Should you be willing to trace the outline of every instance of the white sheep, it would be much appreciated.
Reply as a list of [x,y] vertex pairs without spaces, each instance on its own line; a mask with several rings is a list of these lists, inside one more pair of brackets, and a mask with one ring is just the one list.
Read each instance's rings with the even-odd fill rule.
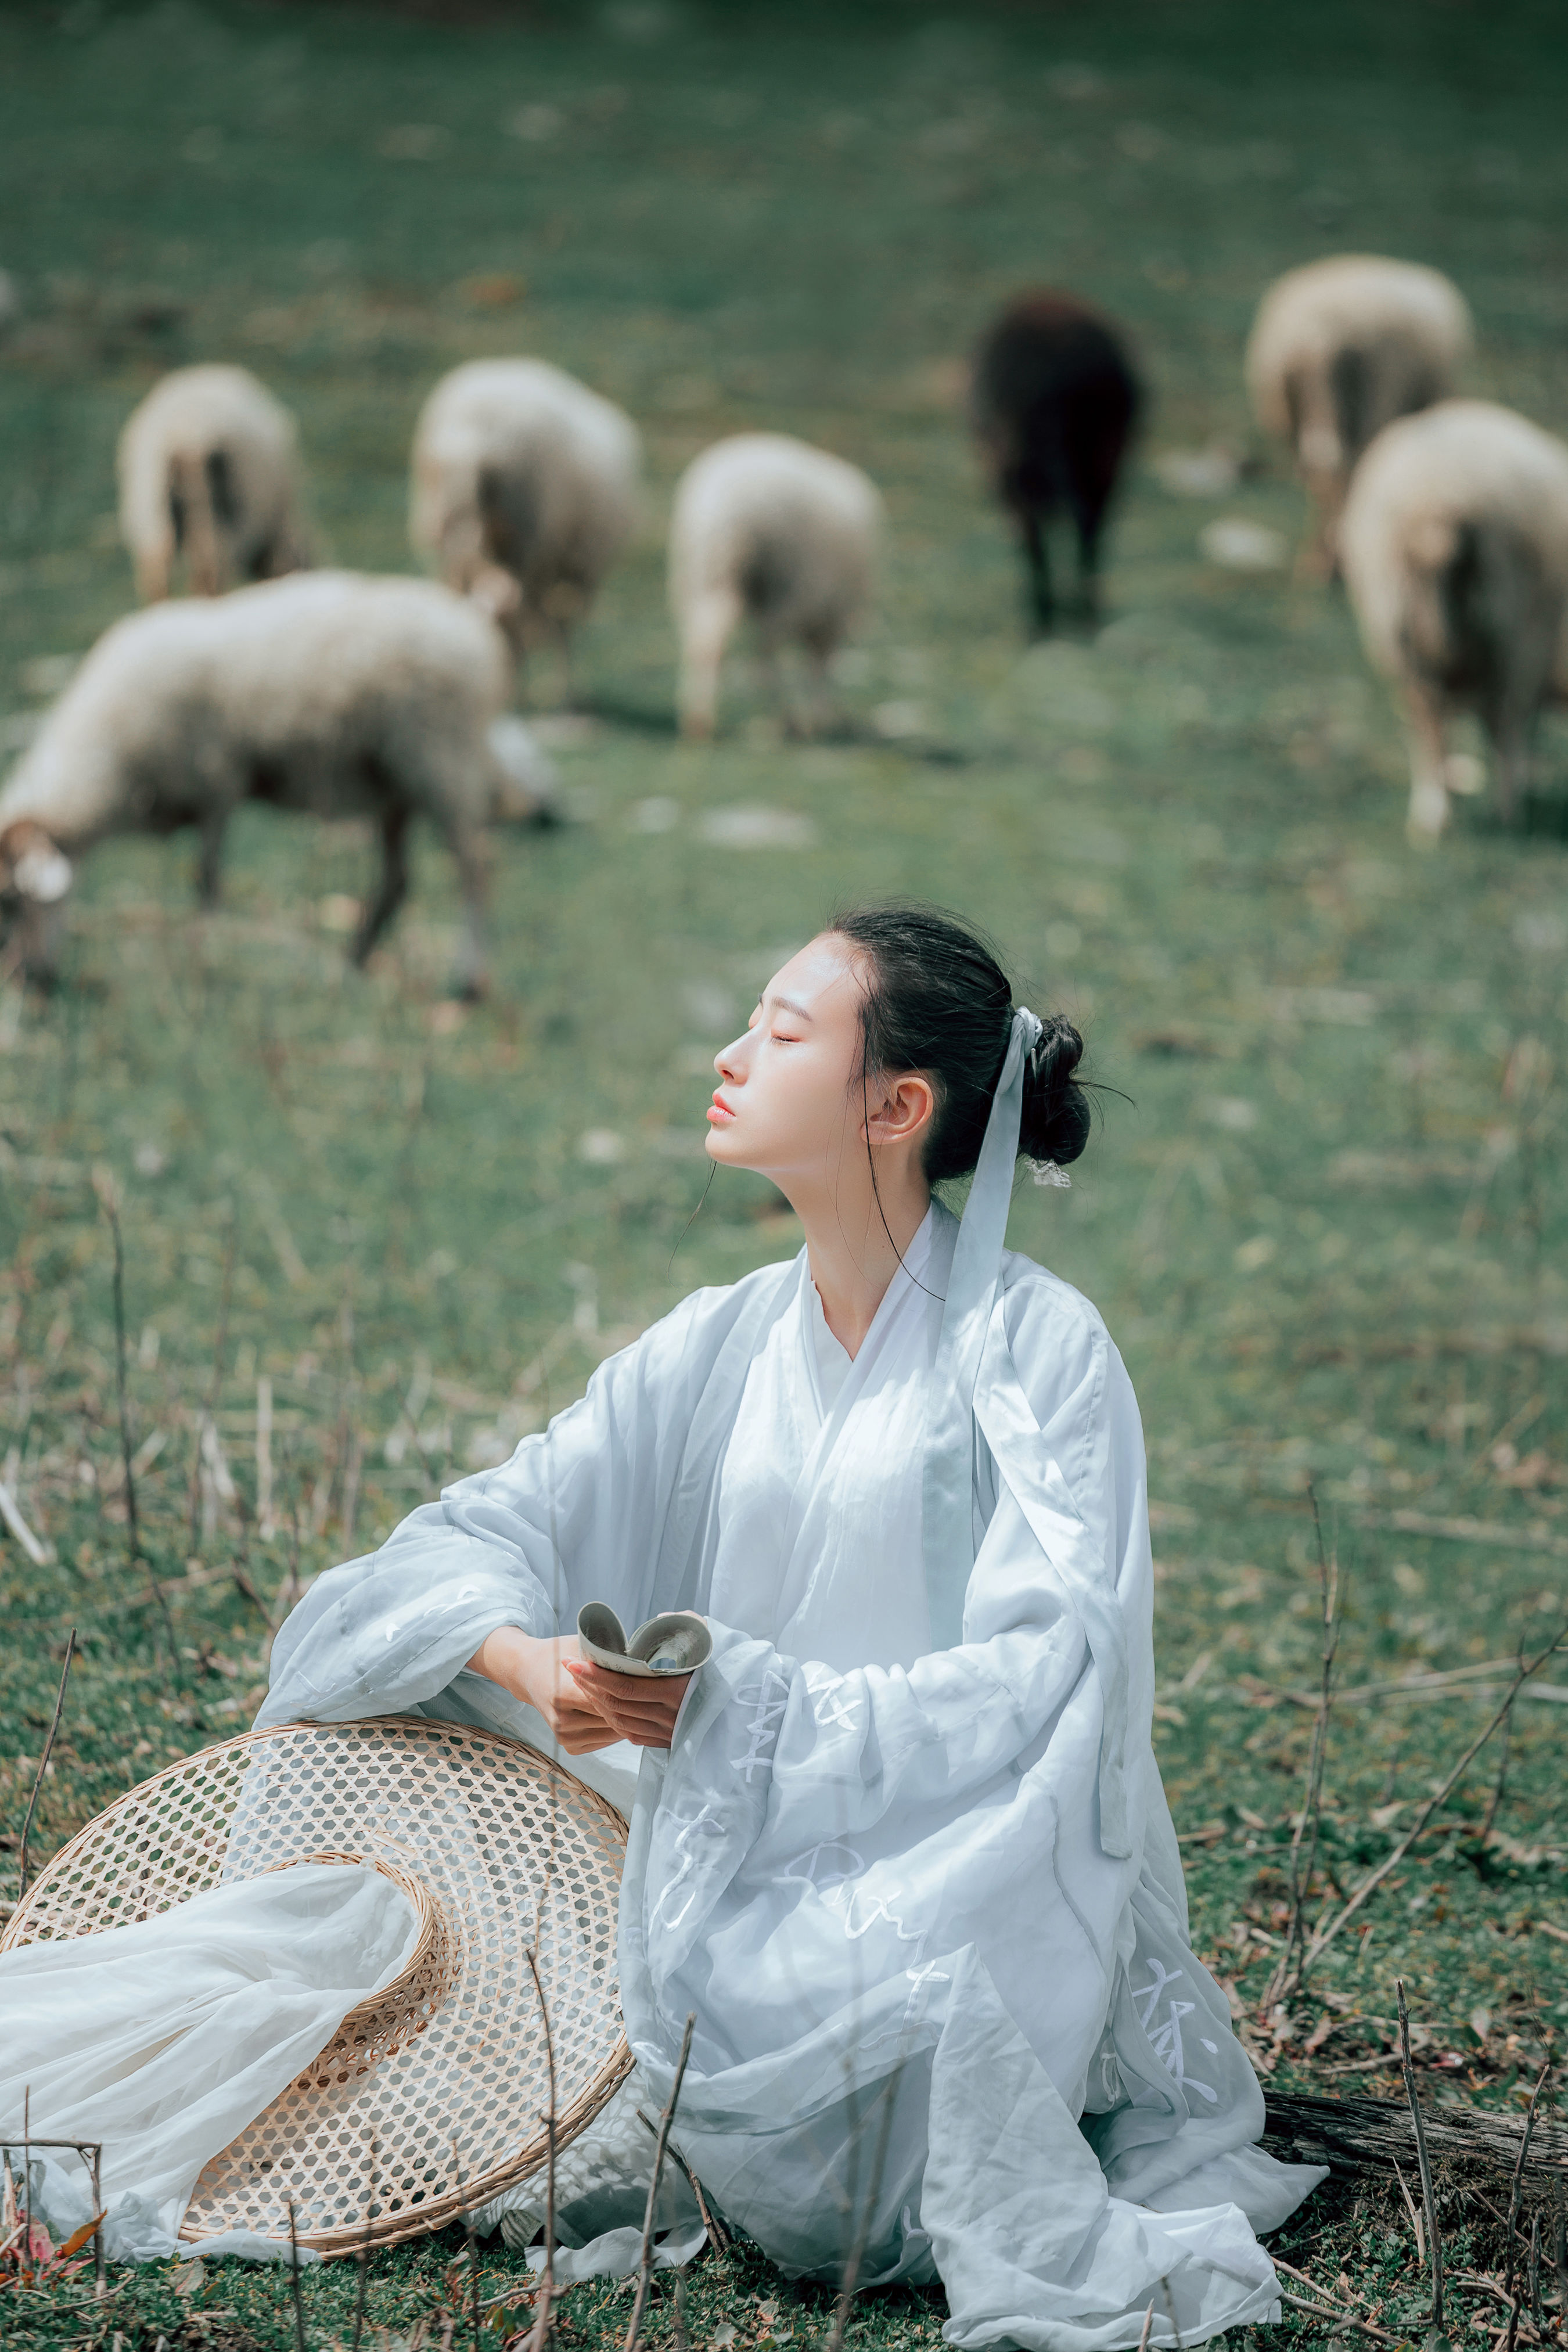
[[516,787],[499,763],[489,733],[510,692],[510,663],[501,635],[481,612],[435,583],[321,572],[251,587],[216,601],[184,600],[155,605],[115,623],[93,647],[0,792],[0,879],[12,896],[56,905],[64,892],[56,850],[73,859],[107,835],[198,828],[201,902],[216,901],[226,824],[246,799],[328,817],[368,815],[379,831],[383,866],[352,951],[362,965],[406,895],[408,823],[421,815],[435,825],[456,858],[467,919],[457,983],[470,995],[484,985],[482,835],[491,810],[515,802]]
[[138,593],[145,603],[167,597],[177,556],[184,555],[190,593],[214,596],[238,583],[279,577],[310,563],[310,545],[300,506],[296,427],[290,415],[254,376],[242,367],[213,364],[178,370],[163,377],[134,411],[121,432],[118,450],[121,530],[134,565]]
[[620,409],[547,362],[496,358],[468,362],[447,374],[430,394],[419,416],[413,446],[409,535],[416,551],[433,561],[448,587],[479,602],[504,627],[519,658],[542,640],[553,643],[567,671],[571,636],[636,528],[639,500],[640,441],[635,426]]
[[1387,426],[1368,449],[1352,478],[1340,529],[1341,560],[1370,660],[1403,688],[1411,730],[1412,789],[1407,824],[1414,838],[1432,838],[1443,828],[1451,785],[1445,740],[1447,717],[1467,709],[1479,715],[1492,742],[1504,818],[1510,818],[1529,776],[1531,740],[1542,705],[1568,688],[1568,446],[1510,410],[1487,402],[1453,400]]
[[1331,577],[1336,566],[1335,532],[1348,482],[1360,455],[1384,425],[1447,396],[1471,343],[1470,318],[1462,296],[1447,278],[1430,268],[1370,256],[1349,255],[1327,258],[1286,273],[1268,289],[1260,303],[1247,347],[1245,374],[1255,415],[1263,430],[1291,444],[1316,511],[1316,530],[1303,555],[1304,568]]
[[669,596],[681,646],[678,699],[682,731],[689,737],[710,736],[715,724],[721,665],[727,642],[742,618],[752,622],[778,691],[778,657],[786,645],[803,647],[812,669],[813,695],[807,725],[819,719],[826,707],[829,664],[870,594],[881,528],[882,502],[871,481],[855,466],[787,436],[757,433],[732,436],[711,446],[690,465],[678,488],[671,521],[668,555]]

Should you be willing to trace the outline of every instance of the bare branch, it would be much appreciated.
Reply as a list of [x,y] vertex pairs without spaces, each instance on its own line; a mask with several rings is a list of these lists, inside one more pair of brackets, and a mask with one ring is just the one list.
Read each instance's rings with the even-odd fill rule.
[[[727,2258],[730,2251],[728,2233],[708,2205],[700,2179],[679,2148],[672,2145],[666,2151],[684,2175],[693,2192],[700,2215],[717,2254]],[[639,2119],[657,2141],[658,2126],[646,2111],[640,2108],[637,2112]]]
[[689,2058],[696,2020],[694,2011],[687,2018],[670,2094],[660,2117],[646,2210],[637,2284],[623,2352],[636,2352],[651,2282],[653,2264],[653,2241],[658,2197],[668,2137]]
[[[1333,1673],[1341,1627],[1337,1547],[1331,1561],[1325,1547],[1315,1485],[1308,1489],[1313,1518],[1320,1578],[1322,1633],[1321,1686],[1313,1733],[1306,1793],[1289,1849],[1290,1914],[1284,1948],[1263,1999],[1265,2012],[1302,1987],[1306,1972],[1304,1908],[1318,1851],[1329,1724],[1333,1695]],[[1304,1868],[1301,1862],[1301,1845],[1310,1825],[1310,1838]]]
[[1426,2143],[1410,2052],[1408,2018],[1403,1979],[1396,1979],[1401,2059],[1415,2134],[1432,2272],[1432,2326],[1435,2333],[1441,2334],[1443,2326],[1443,2279],[1441,2242]]
[[842,2352],[846,2331],[858,2282],[858,2274],[883,2179],[894,2109],[893,2081],[890,2077],[880,2091],[883,2111],[879,2136],[866,2200],[853,2239],[824,2352]]
[[68,1633],[55,1707],[36,1774],[20,1838],[17,1898],[18,1905],[26,1891],[29,1838],[43,1781],[61,1718],[69,1673],[75,1650],[76,1629],[73,1625]]
[[1514,2292],[1515,2250],[1523,2173],[1535,2125],[1539,2101],[1551,2072],[1550,2058],[1543,2064],[1531,2095],[1511,2184],[1506,2245],[1504,2287],[1510,2305],[1508,2336],[1508,2352],[1512,2352],[1520,2315],[1519,2303]]
[[1510,1712],[1521,1689],[1562,1645],[1568,1628],[1565,1623],[1531,1662],[1520,1661],[1514,1681],[1505,1699],[1461,1757],[1437,1791],[1420,1811],[1409,1831],[1363,1881],[1335,1917],[1315,1934],[1302,1957],[1301,1970],[1305,1972],[1397,1864],[1439,1810],[1473,1759]]
[[[555,2222],[557,2084],[552,2026],[534,1948],[525,1946],[524,1956],[532,1978],[543,2021],[549,2086],[549,2109],[545,2118],[547,2151],[544,2259],[540,2283],[534,2323],[524,2344],[523,2352],[543,2352],[550,2336],[554,2296],[553,2266]],[[538,1921],[536,1915],[535,1932],[537,1941]]]
[[126,1329],[124,1307],[124,1259],[121,1230],[112,1186],[106,1181],[99,1190],[100,1203],[110,1227],[113,1254],[113,1266],[111,1293],[116,1350],[116,1392],[126,1500],[130,1552],[133,1563],[142,1556],[127,1382]]
[[291,2267],[291,2296],[295,2328],[296,2352],[307,2352],[302,2301],[295,2205],[290,2197],[287,2201]]
[[1505,1794],[1511,1752],[1512,1723],[1512,1710],[1510,1706],[1505,1713],[1500,1727],[1500,1753],[1492,1791],[1478,1835],[1478,1843],[1483,1847],[1489,1837]]
[[363,2234],[357,2258],[358,2273],[356,2289],[352,2352],[360,2352],[364,2321],[373,2210],[376,2192],[378,2146],[374,2126],[370,2137],[370,2171]]

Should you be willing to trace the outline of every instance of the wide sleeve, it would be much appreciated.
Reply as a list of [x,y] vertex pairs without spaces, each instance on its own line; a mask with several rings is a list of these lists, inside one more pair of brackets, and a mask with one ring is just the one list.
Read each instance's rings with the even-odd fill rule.
[[763,1842],[782,1855],[805,1838],[827,1798],[837,1834],[868,1830],[887,1813],[927,1801],[953,1806],[1032,1754],[1079,1683],[1088,1683],[1086,1715],[1134,1711],[1146,1729],[1152,1705],[1152,1595],[1142,1433],[1130,1380],[1098,1314],[1059,1284],[1044,1297],[1037,1286],[997,1303],[976,1402],[979,1424],[995,1457],[997,1501],[966,1583],[962,1643],[919,1657],[908,1669],[870,1666],[842,1672],[747,1647],[746,1692],[688,1708],[678,1740],[715,1738],[710,1709],[739,1714],[716,1738],[739,1742],[744,1783],[769,1792],[755,1825]]
[[[1064,1286],[1041,1285],[996,1307],[985,1381],[1012,1385],[1008,1428],[977,1398],[995,1429],[998,1500],[967,1581],[963,1642],[900,1667],[838,1672],[723,1632],[679,1724],[668,1762],[656,1759],[640,1784],[623,1895],[623,1997],[637,2057],[654,2057],[689,2007],[698,2006],[720,2077],[744,2060],[748,2098],[763,2053],[793,2050],[830,2015],[852,1981],[861,2014],[896,2021],[921,1990],[926,1963],[973,1942],[1015,2014],[1027,2017],[1059,2082],[1079,2084],[1110,1998],[1117,1921],[1138,1874],[1148,1790],[1137,1771],[1119,1836],[1103,1835],[1100,1758],[1110,1706],[1089,1604],[1119,1620],[1125,1681],[1142,1685],[1127,1662],[1149,1639],[1142,1444],[1130,1386],[1098,1316]],[[1059,1955],[1048,2019],[1032,1990],[1049,1954]],[[732,1947],[759,1963],[731,1978],[710,1958]],[[1050,1513],[1027,1508],[1018,1490],[1031,1480],[1052,1500]]]
[[269,1690],[257,1727],[302,1719],[335,1722],[418,1708],[463,1678],[456,1706],[440,1708],[468,1718],[488,1695],[464,1666],[489,1632],[509,1623],[542,1637],[574,1628],[577,1610],[588,1599],[606,1600],[630,1626],[645,1616],[681,1461],[681,1441],[711,1365],[711,1293],[698,1293],[595,1372],[584,1397],[520,1444],[507,1464],[460,1481],[406,1517],[376,1552],[322,1573],[286,1621],[274,1644]]

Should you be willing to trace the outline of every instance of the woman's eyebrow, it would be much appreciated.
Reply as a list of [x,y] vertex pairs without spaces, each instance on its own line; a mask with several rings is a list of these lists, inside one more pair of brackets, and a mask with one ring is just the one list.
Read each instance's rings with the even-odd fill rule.
[[[795,1001],[780,996],[771,1000],[772,1010],[787,1012],[810,1024],[815,1018],[806,1008]],[[764,999],[761,1002],[765,1005],[769,1000]]]

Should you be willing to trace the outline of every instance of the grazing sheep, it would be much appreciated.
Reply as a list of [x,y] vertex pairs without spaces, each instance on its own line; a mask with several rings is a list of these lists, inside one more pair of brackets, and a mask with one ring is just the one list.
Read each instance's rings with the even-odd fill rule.
[[671,520],[668,554],[669,595],[680,641],[679,706],[681,730],[689,737],[709,737],[715,725],[721,666],[727,642],[742,618],[754,623],[775,691],[782,693],[778,656],[787,645],[803,648],[812,673],[811,708],[803,715],[785,709],[786,722],[809,731],[826,713],[828,666],[871,592],[883,508],[877,489],[858,467],[788,436],[746,433],[714,444],[691,463],[678,487]]
[[63,904],[72,880],[71,866],[44,828],[32,819],[22,818],[0,824],[0,975],[9,977],[17,971],[47,982],[53,977],[57,962]]
[[448,587],[477,601],[502,625],[519,658],[543,637],[554,642],[566,667],[571,635],[636,527],[641,446],[635,426],[621,410],[552,365],[534,360],[475,361],[456,369],[437,384],[420,414],[413,446],[410,531],[415,551],[432,559]]
[[1444,724],[1455,710],[1475,710],[1493,742],[1504,818],[1510,818],[1529,775],[1531,738],[1542,704],[1568,689],[1568,446],[1514,413],[1490,403],[1454,400],[1387,426],[1368,449],[1352,478],[1338,535],[1345,575],[1370,660],[1402,685],[1411,726],[1412,786],[1408,823],[1412,837],[1435,837],[1446,821],[1449,786]]
[[1065,509],[1077,531],[1081,605],[1091,615],[1097,608],[1100,543],[1103,522],[1142,405],[1142,391],[1121,339],[1110,323],[1070,295],[1043,290],[1020,296],[992,324],[975,352],[970,402],[971,421],[995,496],[1016,521],[1027,567],[1030,621],[1037,633],[1047,632],[1055,616],[1047,533],[1051,520]]
[[488,734],[508,695],[510,664],[500,635],[482,614],[437,583],[321,572],[252,587],[217,601],[171,602],[121,619],[95,645],[0,793],[0,858],[14,840],[30,854],[8,868],[12,894],[52,903],[64,894],[54,850],[73,858],[109,834],[198,828],[200,900],[209,906],[217,898],[226,825],[246,799],[328,817],[367,814],[379,828],[383,869],[352,950],[362,965],[406,895],[408,823],[422,814],[441,833],[458,866],[467,927],[457,980],[464,993],[478,993],[484,983],[482,840],[486,817],[511,793]]
[[176,556],[184,554],[190,593],[213,596],[238,583],[277,577],[308,565],[310,551],[300,509],[296,430],[289,414],[248,371],[234,365],[204,365],[174,372],[163,378],[132,415],[121,433],[118,452],[121,529],[134,564],[138,593],[145,603],[168,596]]
[[1247,343],[1244,373],[1259,427],[1291,445],[1317,512],[1316,530],[1302,553],[1303,569],[1331,578],[1337,564],[1335,533],[1351,475],[1363,451],[1385,425],[1446,397],[1472,340],[1468,310],[1447,278],[1427,268],[1365,255],[1330,257],[1289,272],[1267,289]]

